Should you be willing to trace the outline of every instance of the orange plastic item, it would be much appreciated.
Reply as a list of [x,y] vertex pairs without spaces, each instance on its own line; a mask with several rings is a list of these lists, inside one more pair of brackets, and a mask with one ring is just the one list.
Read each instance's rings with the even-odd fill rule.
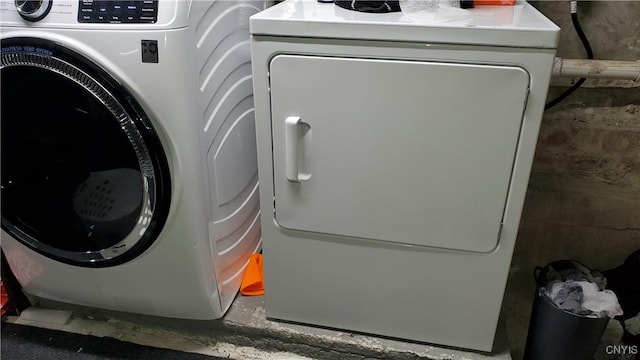
[[507,6],[515,4],[515,0],[474,0],[474,6],[483,5],[507,5]]
[[262,254],[252,254],[245,270],[240,289],[242,295],[256,296],[257,295],[264,295],[264,285],[263,262],[263,258]]
[[0,311],[0,315],[4,316],[6,312],[7,314],[9,303],[9,297],[2,282],[0,282],[0,286],[1,290],[0,295],[1,306]]

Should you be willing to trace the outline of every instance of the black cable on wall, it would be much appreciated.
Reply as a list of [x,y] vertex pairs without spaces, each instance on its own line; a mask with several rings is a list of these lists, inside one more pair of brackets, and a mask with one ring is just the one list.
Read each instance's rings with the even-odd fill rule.
[[[571,1],[571,15],[572,21],[574,28],[578,35],[585,49],[587,55],[587,59],[593,59],[593,52],[589,42],[586,36],[581,27],[577,14],[577,1]],[[585,78],[580,78],[576,83],[557,97],[545,104],[545,110],[546,110],[556,105],[562,101],[578,89],[586,80]]]

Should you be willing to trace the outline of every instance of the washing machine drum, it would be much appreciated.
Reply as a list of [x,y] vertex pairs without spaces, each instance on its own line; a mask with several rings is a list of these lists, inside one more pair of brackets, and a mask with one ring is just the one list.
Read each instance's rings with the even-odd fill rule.
[[14,238],[37,252],[62,262],[81,266],[102,267],[117,265],[139,256],[154,242],[163,226],[168,212],[170,195],[170,179],[166,157],[150,120],[130,93],[101,67],[82,55],[53,42],[30,38],[11,38],[1,40],[1,176],[2,228]]

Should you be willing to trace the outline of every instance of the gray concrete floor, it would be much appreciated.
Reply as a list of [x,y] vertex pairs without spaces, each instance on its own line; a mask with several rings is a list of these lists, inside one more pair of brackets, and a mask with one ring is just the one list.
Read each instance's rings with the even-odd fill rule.
[[192,321],[169,319],[93,309],[58,303],[42,299],[36,299],[37,305],[26,311],[19,317],[8,320],[16,323],[97,336],[107,336],[138,344],[243,360],[308,360],[336,359],[345,360],[382,359],[485,360],[490,359],[511,360],[510,353],[504,326],[499,327],[493,354],[469,352],[464,350],[376,337],[342,331],[266,320],[262,297],[250,297],[238,296],[228,313],[221,321]]
[[[224,319],[213,321],[192,321],[162,318],[102,310],[64,304],[42,299],[34,299],[34,307],[23,313],[21,317],[8,319],[17,323],[97,336],[107,336],[138,344],[243,360],[312,360],[335,359],[346,360],[379,359],[397,360],[414,359],[451,360],[522,359],[527,333],[532,301],[535,290],[532,276],[527,269],[523,269],[514,264],[511,269],[503,303],[501,318],[493,353],[489,354],[370,336],[342,331],[266,320],[263,298],[238,296]],[[595,360],[627,360],[622,357],[607,356],[603,350],[606,345],[616,344],[621,336],[621,328],[611,321]]]

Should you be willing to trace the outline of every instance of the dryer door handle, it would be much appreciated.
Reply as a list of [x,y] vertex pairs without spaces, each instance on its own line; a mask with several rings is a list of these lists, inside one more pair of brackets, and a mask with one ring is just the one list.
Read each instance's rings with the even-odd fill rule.
[[311,175],[309,168],[308,154],[311,138],[311,128],[309,124],[302,121],[300,116],[291,116],[286,118],[285,123],[285,167],[287,180],[291,182],[299,183],[310,179]]

